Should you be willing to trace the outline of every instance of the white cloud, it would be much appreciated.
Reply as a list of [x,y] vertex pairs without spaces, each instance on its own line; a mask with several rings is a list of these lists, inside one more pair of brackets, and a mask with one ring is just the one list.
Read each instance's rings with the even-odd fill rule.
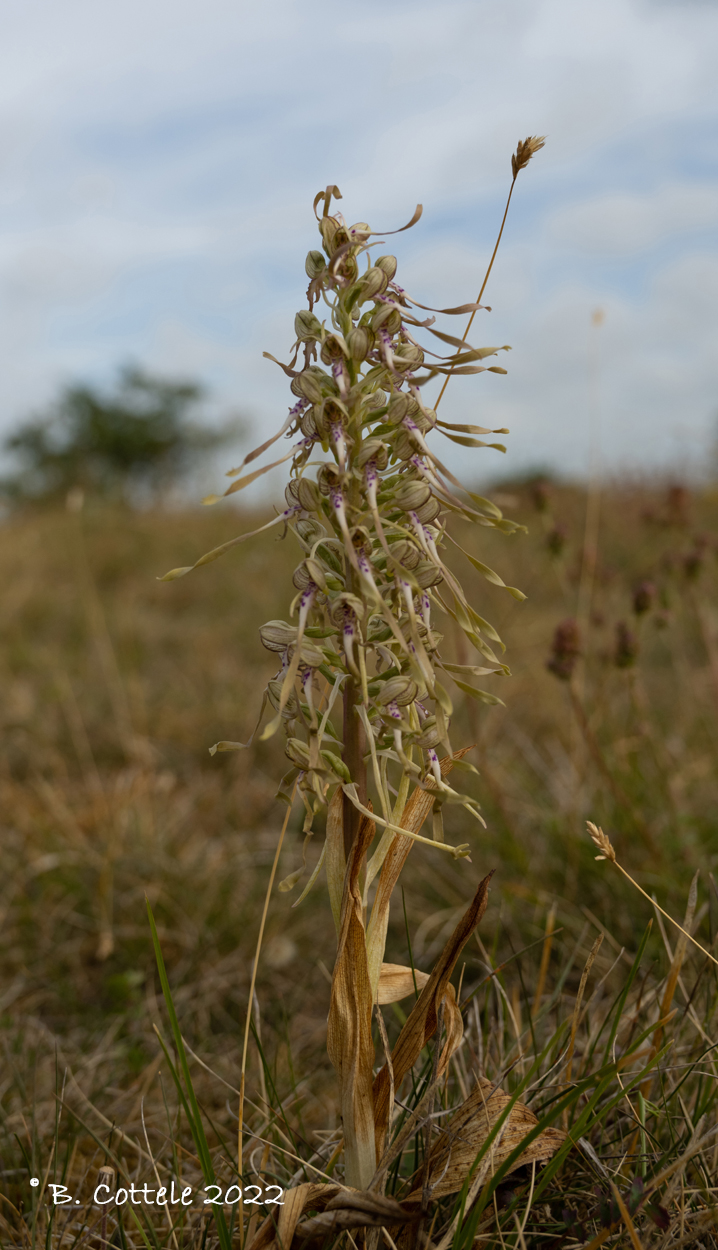
[[550,224],[550,234],[555,245],[565,245],[608,256],[630,256],[653,247],[676,235],[715,229],[718,224],[718,185],[685,183],[663,187],[641,194],[620,194],[591,199],[585,203],[568,206],[553,215]]

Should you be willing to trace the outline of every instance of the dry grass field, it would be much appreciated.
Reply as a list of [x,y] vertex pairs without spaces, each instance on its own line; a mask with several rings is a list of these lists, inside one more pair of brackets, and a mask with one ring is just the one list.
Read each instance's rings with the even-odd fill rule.
[[[465,538],[472,551],[529,596],[522,604],[465,568],[473,602],[501,633],[512,675],[482,681],[504,704],[459,710],[452,741],[471,744],[485,831],[451,808],[451,840],[472,842],[471,864],[416,847],[404,877],[404,906],[392,911],[387,958],[429,970],[484,872],[496,868],[487,915],[463,956],[464,1041],[442,1095],[448,1108],[479,1072],[570,1133],[570,1146],[553,1169],[523,1168],[487,1188],[452,1232],[450,1207],[429,1240],[459,1246],[714,1246],[718,1179],[718,969],[608,862],[596,863],[585,821],[602,825],[631,876],[708,949],[718,955],[718,495],[675,487],[616,486],[603,491],[598,549],[584,558],[585,494],[575,488],[528,483],[502,488],[502,507],[529,530],[509,537],[488,530]],[[5,521],[0,547],[1,827],[0,918],[0,1171],[2,1247],[207,1246],[242,1243],[242,1217],[227,1206],[225,1233],[206,1215],[213,1207],[101,1209],[91,1203],[100,1165],[142,1183],[172,1176],[201,1191],[201,1154],[153,1026],[170,1038],[144,900],[152,906],[210,1153],[223,1185],[236,1181],[237,1086],[248,991],[261,908],[284,809],[273,797],[286,765],[277,738],[243,753],[209,756],[217,739],[248,739],[273,665],[256,632],[266,619],[286,617],[297,550],[268,533],[178,583],[156,579],[251,525],[252,518],[225,509],[144,515],[87,508],[82,512],[36,512]],[[297,894],[273,892],[258,975],[242,1174],[284,1186],[334,1170],[338,1134],[334,1076],[324,1049],[335,936],[322,881],[294,910]],[[294,812],[280,866],[282,878],[301,863],[301,819]],[[67,1185],[78,1203],[54,1209],[29,1177]],[[398,1193],[422,1155],[398,1161],[390,1192]],[[463,662],[453,623],[446,617],[444,648]],[[555,629],[578,612],[578,639],[567,626],[554,647]],[[553,653],[555,669],[576,664],[570,682],[546,668]],[[387,1013],[389,1032],[404,1018],[399,1004]],[[426,1078],[417,1070],[408,1107]],[[582,974],[593,949],[594,958],[577,1004]]]

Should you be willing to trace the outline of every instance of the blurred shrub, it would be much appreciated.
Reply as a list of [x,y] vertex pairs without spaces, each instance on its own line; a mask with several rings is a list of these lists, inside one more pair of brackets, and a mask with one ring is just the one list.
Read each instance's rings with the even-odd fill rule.
[[214,449],[239,438],[244,427],[238,419],[213,427],[197,420],[194,415],[206,398],[205,389],[197,382],[162,379],[133,366],[122,369],[115,387],[105,392],[87,383],[66,387],[47,413],[26,422],[5,440],[4,447],[19,462],[15,472],[0,482],[1,493],[11,500],[50,500],[80,491],[129,503],[153,501],[197,469]]

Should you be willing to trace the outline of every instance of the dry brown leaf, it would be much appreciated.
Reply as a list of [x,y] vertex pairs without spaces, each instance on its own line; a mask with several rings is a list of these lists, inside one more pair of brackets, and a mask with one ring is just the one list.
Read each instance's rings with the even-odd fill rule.
[[345,1172],[347,1184],[358,1189],[367,1188],[376,1168],[372,1082],[374,1050],[371,1028],[373,1001],[367,965],[362,899],[359,878],[360,867],[375,833],[375,824],[364,816],[360,823],[345,876],[338,949],[333,978],[328,1022],[327,1051],[339,1078],[341,1115],[345,1142]]
[[[380,974],[377,1000],[379,1005],[386,1005],[397,1002],[411,994],[423,990],[430,978],[428,974],[417,969],[400,965],[383,963]],[[458,1047],[463,1035],[463,1024],[453,985],[449,984],[444,999],[444,1025],[448,1034],[440,1062],[440,1071],[443,1072],[450,1056]]]
[[342,1189],[341,1185],[310,1182],[283,1191],[283,1203],[279,1206],[278,1213],[273,1212],[263,1222],[250,1244],[247,1250],[267,1250],[271,1247],[275,1247],[279,1250],[289,1250],[298,1223],[306,1210],[319,1207],[323,1208],[329,1200],[337,1195]]
[[[436,1030],[439,1004],[445,1003],[447,1038],[440,1057],[437,1075],[442,1074],[461,1039],[463,1029],[453,987],[448,983],[463,947],[478,924],[486,908],[492,872],[481,881],[472,902],[460,920],[448,941],[402,1030],[392,1053],[394,1085],[397,1093],[401,1082],[416,1061],[423,1047]],[[377,1157],[382,1155],[390,1110],[390,1078],[386,1063],[374,1080],[374,1112]]]
[[[458,1192],[462,1187],[484,1143],[510,1101],[510,1096],[500,1089],[495,1089],[489,1080],[480,1078],[474,1090],[447,1124],[441,1125],[438,1139],[430,1153],[430,1183],[432,1200]],[[494,1173],[539,1121],[534,1113],[522,1102],[516,1102],[490,1150],[490,1175]],[[554,1128],[547,1128],[531,1142],[509,1170],[534,1162],[545,1163],[566,1139],[566,1133]],[[420,1186],[409,1195],[407,1202],[421,1202],[422,1190]]]
[[343,804],[344,796],[341,787],[337,787],[328,809],[326,831],[326,848],[325,864],[330,904],[338,937],[341,925],[341,909],[345,871],[345,861],[343,835]]
[[400,1001],[412,993],[422,990],[429,980],[429,974],[406,966],[387,963],[382,963],[378,987],[377,1002],[381,1005],[387,1005]]
[[[353,1228],[403,1224],[413,1218],[414,1212],[395,1200],[377,1193],[353,1190],[338,1184],[311,1182],[284,1191],[283,1204],[277,1217],[272,1213],[264,1221],[246,1250],[289,1250],[294,1236],[302,1240],[323,1238],[330,1234]],[[302,1219],[307,1211],[317,1211],[321,1213]]]
[[302,1238],[323,1238],[331,1234],[352,1228],[389,1226],[405,1223],[413,1218],[413,1212],[407,1210],[395,1199],[371,1192],[346,1190],[328,1201],[324,1213],[304,1221],[297,1226],[295,1236]]
[[[399,834],[394,837],[383,864],[367,930],[367,957],[372,988],[376,991],[385,948],[391,897],[403,867],[414,843],[412,838]],[[418,833],[433,807],[435,796],[435,791],[416,788],[403,810],[400,825],[412,833]],[[445,776],[452,770],[454,759],[461,759],[472,748],[468,747],[454,753],[453,757],[444,757],[440,762],[441,776]]]

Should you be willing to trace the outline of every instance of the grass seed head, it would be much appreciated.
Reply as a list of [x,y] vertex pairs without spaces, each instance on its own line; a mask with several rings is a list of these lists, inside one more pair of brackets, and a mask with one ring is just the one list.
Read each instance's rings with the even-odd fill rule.
[[529,136],[524,140],[518,142],[516,153],[511,158],[513,177],[516,178],[521,169],[525,168],[535,154],[545,146],[545,136]]
[[607,859],[616,863],[616,856],[615,851],[609,839],[602,829],[589,821],[587,827],[592,840],[597,848],[601,851],[601,854],[595,857],[598,861]]

